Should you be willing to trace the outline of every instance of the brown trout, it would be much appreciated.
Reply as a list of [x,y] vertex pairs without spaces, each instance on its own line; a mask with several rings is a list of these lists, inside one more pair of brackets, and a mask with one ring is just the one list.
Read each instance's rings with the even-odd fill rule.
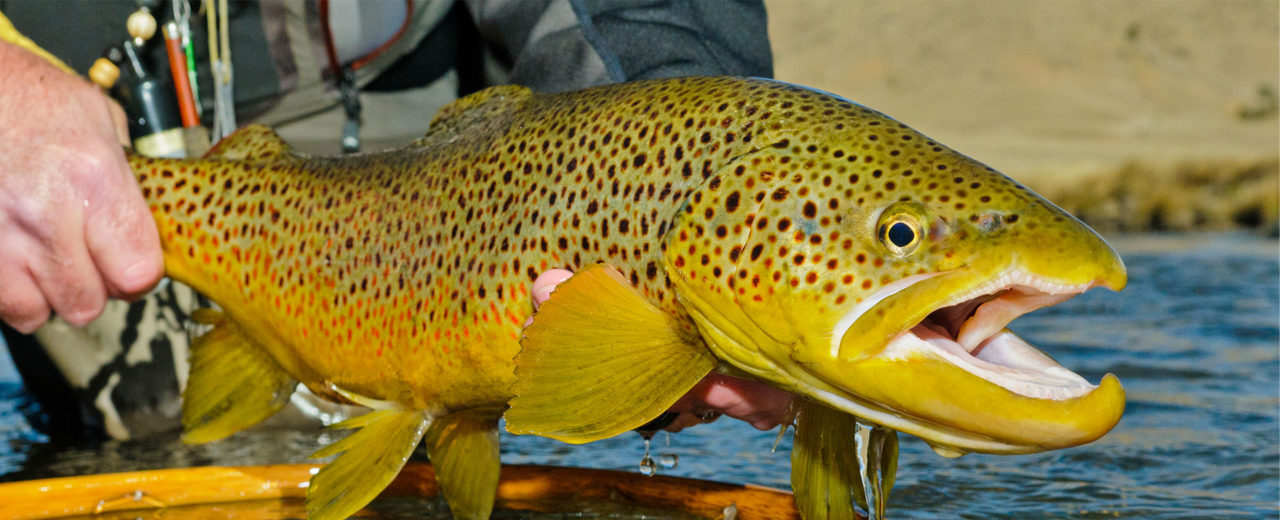
[[[197,317],[215,327],[192,345],[192,369],[184,396],[184,438],[190,442],[214,441],[256,423],[283,407],[299,382],[319,395],[375,409],[336,426],[359,429],[316,455],[342,454],[312,478],[307,503],[310,518],[345,518],[373,499],[423,438],[449,506],[459,518],[486,518],[491,511],[499,468],[497,424],[505,410],[508,430],[582,443],[622,433],[655,418],[711,370],[762,380],[800,396],[793,473],[797,503],[807,518],[852,518],[859,491],[853,418],[920,436],[943,454],[1032,452],[1087,443],[1113,428],[1124,407],[1123,389],[1111,374],[1095,387],[1004,329],[1017,316],[1099,286],[1121,290],[1127,277],[1118,255],[1091,229],[1008,178],[873,110],[826,93],[760,79],[688,78],[623,84],[544,96],[520,87],[495,87],[460,100],[438,113],[425,136],[404,149],[341,157],[308,157],[294,152],[267,128],[251,125],[222,141],[201,161],[129,158],[160,228],[167,274],[207,295],[223,308]],[[579,273],[560,286],[527,328],[532,278],[551,267]]]

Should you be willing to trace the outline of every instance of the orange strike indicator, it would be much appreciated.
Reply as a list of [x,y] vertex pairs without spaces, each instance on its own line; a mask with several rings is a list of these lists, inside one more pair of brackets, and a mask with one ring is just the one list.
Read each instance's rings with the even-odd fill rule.
[[165,41],[171,73],[177,96],[183,128],[189,128],[200,125],[200,121],[186,68],[186,57],[176,23],[170,22],[164,26]]

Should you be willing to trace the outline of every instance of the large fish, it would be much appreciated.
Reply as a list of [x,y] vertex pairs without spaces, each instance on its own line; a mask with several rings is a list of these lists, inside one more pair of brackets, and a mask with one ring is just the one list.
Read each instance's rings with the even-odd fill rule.
[[[854,419],[921,436],[943,454],[1032,452],[1087,443],[1111,429],[1123,412],[1123,389],[1111,374],[1095,387],[1003,328],[1014,317],[1096,287],[1122,288],[1127,278],[1120,258],[1095,232],[1015,182],[873,110],[832,95],[776,81],[727,78],[689,78],[624,84],[543,96],[519,87],[491,88],[446,106],[414,144],[388,152],[328,158],[299,155],[264,127],[246,126],[198,161],[129,158],[160,228],[167,273],[217,301],[223,311],[197,315],[215,328],[193,344],[191,373],[184,396],[184,437],[191,442],[211,442],[249,426],[279,410],[300,381],[317,394],[375,409],[339,426],[360,429],[316,454],[342,454],[311,479],[307,506],[311,518],[344,518],[377,496],[423,437],[444,494],[458,518],[485,518],[491,510],[498,473],[498,420],[505,410],[508,430],[582,443],[631,430],[655,418],[711,370],[759,379],[801,396],[793,475],[798,505],[808,518],[849,517],[857,494]],[[575,270],[524,331],[531,309],[529,287],[536,273],[559,266]]]

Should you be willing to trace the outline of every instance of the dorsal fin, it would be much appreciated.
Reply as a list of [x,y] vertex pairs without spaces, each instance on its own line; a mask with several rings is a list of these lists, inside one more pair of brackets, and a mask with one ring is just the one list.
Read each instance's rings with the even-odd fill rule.
[[240,128],[216,143],[203,157],[207,159],[242,160],[259,161],[275,158],[292,153],[292,148],[283,139],[267,126],[259,124],[251,124]]
[[421,145],[440,137],[458,133],[463,129],[475,125],[495,125],[506,120],[512,111],[520,106],[534,94],[526,87],[515,85],[502,85],[488,88],[456,100],[440,109],[432,119],[427,133],[413,144]]

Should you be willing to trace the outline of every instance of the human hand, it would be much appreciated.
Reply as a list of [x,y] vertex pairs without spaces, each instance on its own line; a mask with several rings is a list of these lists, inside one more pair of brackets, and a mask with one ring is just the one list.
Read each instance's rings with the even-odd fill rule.
[[[712,372],[705,377],[671,407],[669,412],[678,413],[677,417],[663,428],[674,433],[686,427],[713,421],[722,414],[744,421],[761,430],[768,430],[787,420],[793,398],[791,394],[757,381],[743,379]],[[552,269],[540,274],[534,281],[532,291],[535,308],[548,299],[556,286],[572,276],[572,272],[562,269]]]
[[156,227],[121,149],[129,142],[125,117],[120,107],[83,79],[70,75],[18,46],[0,40],[0,132],[0,319],[22,332],[32,332],[47,320],[51,310],[75,326],[86,324],[101,313],[107,297],[133,298],[153,286],[164,272]]

